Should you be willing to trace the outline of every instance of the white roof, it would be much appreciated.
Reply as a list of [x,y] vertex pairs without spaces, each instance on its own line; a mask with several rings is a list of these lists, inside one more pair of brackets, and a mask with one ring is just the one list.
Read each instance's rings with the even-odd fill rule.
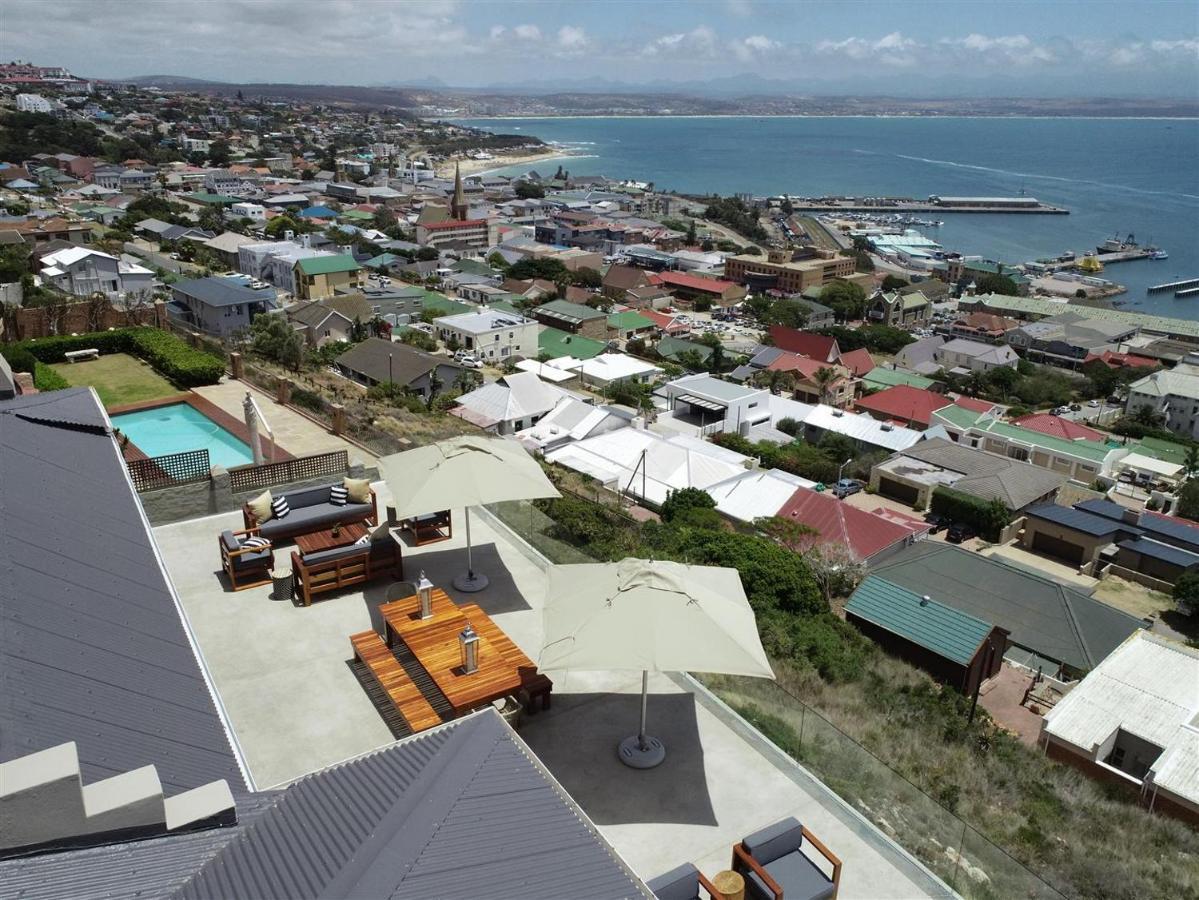
[[1151,766],[1148,780],[1194,803],[1199,803],[1199,650],[1139,629],[1115,649],[1045,716],[1045,732],[1093,754],[1119,728],[1163,748],[1163,752]]
[[535,373],[519,372],[511,374],[459,397],[457,402],[472,413],[471,420],[486,426],[500,422],[515,421],[531,416],[544,414],[554,408],[564,395],[562,390],[543,381]]
[[436,318],[433,324],[475,334],[479,334],[510,327],[523,326],[529,324],[532,320],[506,312],[481,308],[475,311]]
[[799,487],[814,488],[815,482],[780,470],[772,469],[753,469],[739,474],[708,488],[708,492],[716,502],[718,511],[744,522],[751,522],[758,518],[775,516]]
[[1135,452],[1122,457],[1116,464],[1118,468],[1130,468],[1153,473],[1168,478],[1174,478],[1183,470],[1184,466],[1167,462]]
[[[635,495],[660,504],[672,490],[688,487],[707,488],[744,471],[749,458],[695,438],[679,435],[667,438],[639,428],[621,428],[546,453],[547,459],[592,476],[612,487],[628,490]],[[644,455],[644,470],[639,467]]]
[[813,406],[770,394],[769,400],[772,425],[785,418],[794,419],[816,428],[841,434],[851,439],[893,451],[907,449],[924,438],[924,432],[880,421],[868,415],[840,410],[823,404]]
[[517,362],[516,367],[523,372],[531,372],[544,380],[555,384],[571,380],[575,377],[574,373],[553,365],[530,359]]
[[610,353],[599,355],[581,363],[581,371],[584,376],[604,381],[610,381],[649,374],[659,373],[663,371],[660,367],[625,354]]
[[555,407],[535,424],[518,432],[516,436],[527,448],[542,449],[568,441],[577,441],[585,439],[601,425],[610,420],[611,427],[627,427],[628,419],[603,406],[595,406],[568,396],[562,398]]
[[1152,396],[1174,396],[1191,399],[1199,399],[1199,378],[1188,365],[1171,370],[1158,371],[1130,384],[1129,388],[1131,393]]
[[92,256],[100,257],[106,259],[116,261],[116,257],[100,251],[84,247],[70,247],[42,256],[42,264],[50,266],[61,266],[68,267],[82,260]]
[[121,260],[118,265],[118,270],[121,275],[154,275],[153,271],[136,263]]

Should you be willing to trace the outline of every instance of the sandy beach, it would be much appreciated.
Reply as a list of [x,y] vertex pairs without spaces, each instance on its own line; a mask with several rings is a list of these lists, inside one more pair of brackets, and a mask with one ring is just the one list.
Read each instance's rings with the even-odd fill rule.
[[512,166],[555,160],[567,160],[573,155],[559,148],[548,148],[544,151],[535,153],[507,154],[496,154],[490,159],[471,159],[449,160],[438,164],[436,170],[439,177],[453,177],[455,162],[459,163],[462,176],[484,174]]

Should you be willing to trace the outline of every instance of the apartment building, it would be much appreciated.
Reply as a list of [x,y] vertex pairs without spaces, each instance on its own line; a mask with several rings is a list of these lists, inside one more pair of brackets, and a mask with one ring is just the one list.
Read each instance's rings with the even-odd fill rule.
[[416,228],[416,240],[421,246],[473,249],[485,249],[491,245],[490,235],[491,229],[486,219],[468,219],[459,220],[451,219],[443,221],[418,224]]
[[433,323],[439,338],[447,343],[455,342],[484,362],[501,363],[510,358],[535,358],[538,354],[538,324],[534,320],[498,310],[479,309],[475,311],[436,318]]
[[799,293],[808,288],[838,279],[850,279],[855,273],[855,262],[853,258],[829,254],[802,260],[792,260],[788,251],[771,250],[767,257],[740,254],[725,259],[725,278],[744,285],[753,290],[775,289],[788,294]]
[[1163,416],[1165,426],[1176,434],[1193,439],[1199,439],[1199,354],[1189,354],[1174,369],[1157,371],[1130,384],[1126,411],[1130,416],[1144,407]]

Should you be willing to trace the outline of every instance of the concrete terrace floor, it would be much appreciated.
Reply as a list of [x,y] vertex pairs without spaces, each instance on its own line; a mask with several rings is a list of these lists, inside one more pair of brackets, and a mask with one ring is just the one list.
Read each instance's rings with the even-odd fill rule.
[[358,459],[369,468],[377,466],[377,458],[362,448],[330,433],[326,428],[291,409],[275,402],[274,397],[246,382],[225,378],[218,384],[195,388],[193,391],[240,421],[244,419],[243,401],[247,391],[253,395],[273,431],[277,444],[293,456],[302,456],[348,449],[351,461]]
[[[552,709],[524,719],[518,732],[553,775],[580,804],[614,848],[646,881],[687,860],[710,876],[729,866],[732,845],[750,832],[793,814],[844,860],[841,898],[909,898],[947,895],[948,891],[912,864],[873,829],[752,732],[739,727],[724,708],[682,676],[651,675],[648,731],[665,743],[668,760],[654,771],[635,771],[618,763],[615,744],[638,728],[640,675],[632,672],[550,672],[555,684]],[[264,789],[390,743],[393,738],[346,664],[351,657],[349,634],[380,625],[376,607],[387,599],[386,580],[328,596],[307,608],[271,599],[270,585],[231,593],[220,576],[217,537],[222,529],[241,527],[236,512],[162,526],[153,531],[256,787]],[[547,581],[540,559],[503,528],[472,514],[475,568],[491,577],[491,587],[477,595],[457,596],[449,581],[465,567],[463,513],[455,509],[455,539],[420,548],[404,547],[405,579],[416,579],[422,569],[455,599],[477,603],[535,660],[542,642],[541,609]],[[293,547],[286,543],[275,552],[281,565]],[[376,484],[381,510],[387,498],[385,485]]]

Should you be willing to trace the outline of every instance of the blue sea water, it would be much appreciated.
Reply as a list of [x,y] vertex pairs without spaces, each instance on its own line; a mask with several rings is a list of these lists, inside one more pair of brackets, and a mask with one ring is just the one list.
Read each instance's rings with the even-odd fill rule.
[[[1020,192],[1071,210],[1071,215],[943,214],[944,226],[925,231],[948,249],[1016,263],[1073,250],[1080,254],[1117,235],[1135,234],[1138,242],[1156,244],[1171,255],[1167,261],[1146,260],[1109,265],[1104,276],[1130,288],[1119,299],[1133,310],[1199,320],[1199,297],[1176,300],[1171,293],[1146,295],[1150,285],[1199,275],[1199,120],[1042,118],[730,117],[476,119],[457,121],[496,132],[531,134],[579,155],[561,163],[571,172],[652,181],[657,188],[699,193],[896,195],[921,198],[929,195],[1010,196]],[[535,165],[544,175],[556,170],[557,161]],[[509,175],[527,171],[528,165],[498,170]]]

